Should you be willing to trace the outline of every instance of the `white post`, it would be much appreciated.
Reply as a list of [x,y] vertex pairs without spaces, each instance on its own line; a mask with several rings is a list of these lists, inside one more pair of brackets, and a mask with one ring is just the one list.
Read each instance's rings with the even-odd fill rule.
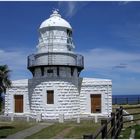
[[40,122],[41,120],[41,116],[42,118],[41,114],[37,114],[36,118],[36,122]]
[[80,115],[78,115],[77,119],[77,123],[80,123]]
[[11,121],[14,121],[14,116],[15,115],[11,114]]
[[64,123],[64,114],[59,114],[59,123]]
[[28,123],[29,121],[29,115],[27,115],[26,120]]
[[98,116],[96,114],[95,119],[95,123],[99,122],[98,121]]

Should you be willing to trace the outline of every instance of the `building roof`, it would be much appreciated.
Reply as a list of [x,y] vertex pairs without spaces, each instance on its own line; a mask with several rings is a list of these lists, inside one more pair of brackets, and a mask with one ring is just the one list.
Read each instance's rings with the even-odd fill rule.
[[48,27],[53,27],[51,26],[55,27],[53,26],[60,27],[65,27],[71,29],[73,28],[71,26],[65,19],[61,18],[61,16],[56,9],[55,11],[54,9],[53,14],[51,14],[49,19],[47,19],[41,23],[40,28],[40,29]]
[[16,80],[12,81],[12,86],[28,86],[28,79],[23,79],[19,80]]
[[82,85],[112,85],[112,80],[108,79],[104,79],[94,78],[88,78],[84,77],[82,83]]

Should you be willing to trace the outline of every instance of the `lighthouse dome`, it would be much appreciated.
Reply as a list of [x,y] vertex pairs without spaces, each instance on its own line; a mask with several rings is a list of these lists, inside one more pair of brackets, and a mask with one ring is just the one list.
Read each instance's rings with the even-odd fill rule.
[[65,19],[61,18],[61,16],[56,9],[55,11],[54,9],[53,14],[51,14],[49,19],[47,19],[41,23],[43,24],[40,25],[40,29],[48,27],[55,27],[53,26],[58,27],[64,27],[68,28],[72,30],[72,27],[71,26]]

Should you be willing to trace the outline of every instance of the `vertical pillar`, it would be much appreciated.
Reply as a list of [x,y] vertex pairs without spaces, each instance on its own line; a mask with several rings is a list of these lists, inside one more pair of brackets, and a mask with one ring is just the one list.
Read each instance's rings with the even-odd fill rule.
[[99,122],[98,121],[98,116],[95,116],[95,123]]
[[64,123],[64,114],[59,114],[59,123]]
[[123,108],[124,107],[120,106],[120,120],[121,130],[123,127]]
[[29,122],[29,115],[26,116],[26,121]]
[[104,124],[104,127],[102,131],[102,139],[107,138],[107,120],[101,120],[101,125],[103,126]]
[[111,113],[111,119],[112,117],[111,124],[112,129],[113,127],[111,134],[111,138],[114,138],[115,134],[115,113]]
[[42,118],[42,115],[41,114],[37,114],[36,118],[36,122],[40,122]]
[[117,128],[116,127],[117,135],[116,133],[115,138],[118,138],[119,132],[120,120],[120,109],[117,108],[116,111],[116,116]]
[[77,123],[80,123],[80,115],[78,115],[77,119]]
[[11,121],[14,121],[14,114],[11,114]]

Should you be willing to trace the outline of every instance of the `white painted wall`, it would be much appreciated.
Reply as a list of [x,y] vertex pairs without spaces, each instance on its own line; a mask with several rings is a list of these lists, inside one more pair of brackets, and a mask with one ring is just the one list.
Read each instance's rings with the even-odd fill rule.
[[[82,83],[80,95],[80,113],[84,115],[84,114],[91,115],[95,115],[108,116],[109,114],[109,117],[112,110],[112,84],[111,80],[100,79],[88,78],[83,78]],[[95,114],[97,113],[91,113],[91,102],[90,95],[92,94],[101,94],[101,113]]]
[[[19,115],[24,114],[29,114],[30,112],[29,105],[28,90],[28,79],[24,79],[26,80],[20,80],[12,81],[12,88],[11,88],[8,90],[7,91],[5,97],[5,114],[13,114],[13,113],[18,115],[19,114]],[[23,112],[24,113],[15,113],[15,106],[14,95],[23,95],[23,105],[24,103]]]
[[[112,110],[112,84],[111,80],[100,79],[88,78],[83,78],[81,86],[81,88],[80,95],[77,86],[76,85],[69,81],[57,80],[53,80],[42,82],[35,87],[31,99],[31,109],[30,111],[29,104],[28,82],[27,78],[26,80],[23,80],[13,81],[12,89],[11,87],[7,92],[5,96],[5,114],[9,114],[14,113],[14,95],[23,95],[24,99],[24,113],[22,114],[29,114],[29,112],[32,117],[36,117],[38,114],[42,114],[42,119],[53,120],[58,119],[58,118],[60,114],[64,114],[64,119],[69,119],[78,117],[79,114],[85,116],[83,115],[92,116],[96,115],[99,116],[109,116]],[[91,113],[90,93],[91,94],[101,94],[101,99],[102,105],[101,113],[95,114],[97,113]],[[54,104],[47,104],[47,95],[46,91],[48,90],[54,90]],[[21,113],[17,113],[16,115],[21,115]]]
[[[42,118],[44,119],[53,120],[58,119],[60,114],[64,114],[64,119],[76,118],[78,116],[79,110],[79,101],[78,99],[79,95],[78,90],[76,86],[70,82],[68,82],[59,80],[57,81],[51,81],[43,82],[35,87],[34,91],[32,95],[31,104],[31,113],[32,113],[34,117],[38,114],[42,114]],[[54,104],[47,104],[47,95],[46,91],[48,90],[54,90]]]

